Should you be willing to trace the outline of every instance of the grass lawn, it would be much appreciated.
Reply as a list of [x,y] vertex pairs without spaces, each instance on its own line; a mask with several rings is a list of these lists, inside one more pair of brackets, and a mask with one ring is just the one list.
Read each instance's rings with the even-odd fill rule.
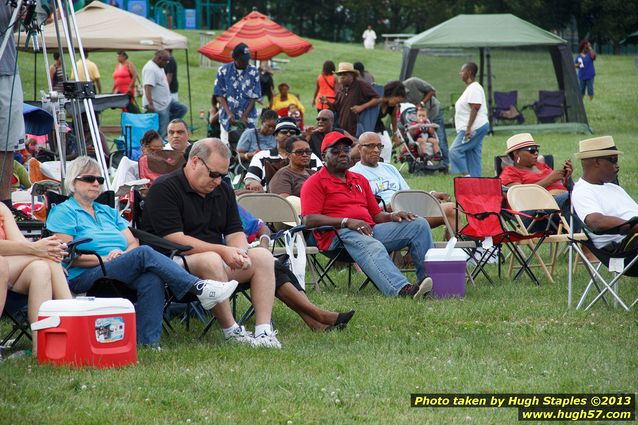
[[[278,301],[272,315],[284,347],[281,351],[251,349],[224,345],[218,327],[203,341],[196,341],[196,330],[184,331],[177,324],[178,335],[162,336],[163,352],[140,350],[138,366],[114,370],[74,369],[39,366],[33,358],[0,363],[0,422],[87,424],[118,423],[271,423],[294,424],[321,423],[365,423],[496,424],[517,422],[517,409],[468,408],[446,409],[410,409],[410,393],[537,393],[638,392],[638,323],[636,314],[598,305],[588,312],[567,310],[567,256],[563,256],[554,283],[536,287],[526,277],[513,282],[504,275],[493,287],[480,279],[468,287],[465,300],[428,300],[421,302],[385,298],[370,287],[360,292],[346,287],[346,271],[338,272],[339,289],[309,292],[316,304],[340,311],[356,308],[357,313],[346,331],[328,334],[312,334],[295,314]],[[598,56],[595,101],[585,103],[595,135],[611,134],[625,154],[621,161],[621,183],[634,198],[638,197],[638,148],[637,144],[638,80],[632,57]],[[316,41],[313,52],[291,61],[275,74],[275,82],[288,81],[293,92],[299,92],[310,111],[314,82],[323,61],[363,61],[380,83],[398,77],[402,57],[397,53]],[[454,90],[463,90],[457,74],[463,58],[451,65],[450,59],[431,58],[432,75],[419,65],[420,75],[440,88],[444,104]],[[215,71],[198,68],[197,33],[188,33],[193,50],[190,54],[194,110],[207,109]],[[544,134],[537,137],[544,152],[554,153],[557,163],[572,157],[584,135]],[[483,154],[484,175],[492,175],[493,156],[504,151],[506,136],[498,134],[485,139]],[[413,188],[452,191],[451,176],[406,177]],[[90,58],[99,65],[108,88],[115,59],[114,53],[93,53]],[[31,59],[24,54],[20,61],[26,93],[32,93]],[[182,100],[186,98],[186,78],[182,52],[177,52]],[[633,300],[638,294],[636,281],[626,280],[622,293]],[[582,290],[587,280],[581,266],[576,273],[576,289]],[[131,58],[140,69],[150,53],[131,53]],[[501,76],[526,86],[530,79],[524,74]],[[117,123],[115,111],[104,114],[104,122]],[[576,176],[580,175],[580,165],[575,163]]]

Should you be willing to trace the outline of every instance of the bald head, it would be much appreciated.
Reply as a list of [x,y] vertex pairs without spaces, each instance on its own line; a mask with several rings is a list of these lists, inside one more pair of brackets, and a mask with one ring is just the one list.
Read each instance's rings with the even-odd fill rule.
[[363,165],[370,167],[377,167],[380,160],[380,156],[383,146],[380,136],[376,133],[372,132],[365,132],[359,136],[359,146],[360,160]]
[[189,154],[189,160],[195,156],[206,159],[210,157],[212,153],[215,154],[226,160],[230,160],[231,154],[230,150],[219,138],[205,138],[196,142],[193,146]]
[[317,116],[317,129],[322,132],[325,133],[329,132],[333,130],[334,118],[334,113],[330,110],[321,110]]

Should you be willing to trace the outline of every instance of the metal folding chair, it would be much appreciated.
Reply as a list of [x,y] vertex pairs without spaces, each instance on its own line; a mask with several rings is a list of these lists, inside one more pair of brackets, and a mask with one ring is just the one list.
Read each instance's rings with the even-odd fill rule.
[[[610,295],[616,305],[620,305],[624,310],[629,311],[638,304],[638,297],[630,304],[625,302],[620,295],[620,280],[623,276],[638,277],[638,250],[633,250],[623,253],[611,252],[606,249],[597,248],[587,233],[596,234],[619,234],[619,228],[628,224],[632,226],[638,223],[638,217],[634,217],[626,222],[604,232],[595,232],[588,228],[584,222],[572,211],[573,220],[579,221],[587,236],[586,240],[580,240],[570,237],[569,241],[570,245],[568,279],[568,308],[572,305],[574,270],[572,266],[573,252],[575,252],[585,265],[590,278],[575,308],[587,310],[600,300],[609,305],[606,295]],[[583,250],[584,245],[601,262],[595,265],[588,259]],[[586,304],[588,295],[594,288],[599,292]],[[604,265],[611,274],[611,278],[603,276],[602,269]]]
[[[512,210],[528,213],[552,213],[553,221],[548,223],[554,230],[544,238],[543,243],[550,244],[551,250],[549,262],[549,269],[537,250],[534,256],[538,261],[538,265],[530,264],[529,267],[541,267],[550,282],[554,282],[553,275],[558,254],[559,244],[568,242],[570,236],[577,240],[586,240],[587,236],[583,232],[573,233],[565,218],[560,214],[560,209],[553,196],[544,188],[535,184],[523,184],[510,187],[507,193],[507,200]],[[535,221],[525,224],[522,215],[513,215],[517,231],[522,234],[531,234]],[[538,241],[530,239],[520,242],[533,249]],[[513,260],[507,269],[510,277],[513,269]]]

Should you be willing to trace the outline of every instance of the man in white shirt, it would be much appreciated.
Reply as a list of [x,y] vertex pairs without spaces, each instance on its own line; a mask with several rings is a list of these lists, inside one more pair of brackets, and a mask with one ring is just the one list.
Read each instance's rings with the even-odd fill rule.
[[[378,134],[373,132],[364,132],[359,138],[359,149],[361,157],[360,161],[350,168],[350,171],[363,175],[369,181],[372,192],[375,196],[381,197],[388,211],[391,211],[390,205],[392,197],[395,193],[401,190],[411,189],[398,170],[391,163],[380,162],[380,155],[383,145]],[[450,197],[447,193],[434,191],[430,193],[444,203],[442,205],[444,211],[451,226],[455,226],[455,204],[450,202]],[[426,218],[432,229],[445,224],[443,218]]]
[[[591,231],[586,230],[596,247],[609,252],[622,253],[638,250],[638,224],[632,225],[626,222],[634,217],[638,217],[638,204],[628,195],[626,191],[616,184],[619,169],[618,161],[623,152],[618,151],[611,136],[604,136],[581,141],[576,158],[581,160],[583,171],[583,176],[574,186],[572,197],[572,201],[576,214],[587,226]],[[619,227],[617,231],[621,234],[606,234],[598,235],[592,232],[603,232]]]
[[179,102],[172,99],[167,78],[163,68],[168,64],[170,57],[170,53],[166,50],[161,49],[156,51],[154,57],[143,67],[142,74],[142,82],[144,87],[143,104],[147,111],[157,113],[159,117],[159,132],[162,138],[166,138],[166,133],[168,124],[171,119],[181,118],[187,113],[187,107]]

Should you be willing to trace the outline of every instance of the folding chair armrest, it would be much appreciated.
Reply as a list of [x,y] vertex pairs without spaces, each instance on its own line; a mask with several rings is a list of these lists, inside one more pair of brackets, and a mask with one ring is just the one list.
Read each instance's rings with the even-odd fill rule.
[[94,255],[98,260],[101,269],[104,276],[108,275],[107,274],[103,259],[100,255],[96,252],[92,250],[82,250],[76,249],[75,252],[79,255]]
[[176,252],[176,253],[188,251],[192,249],[192,246],[184,245],[179,244],[165,239],[156,235],[134,228],[129,228],[135,237],[143,244],[151,246],[151,247],[166,251]]
[[592,233],[598,235],[603,235],[622,234],[620,229],[628,224],[630,228],[634,226],[638,223],[638,216],[635,216],[623,223],[603,231],[594,231],[586,225],[584,226]]

